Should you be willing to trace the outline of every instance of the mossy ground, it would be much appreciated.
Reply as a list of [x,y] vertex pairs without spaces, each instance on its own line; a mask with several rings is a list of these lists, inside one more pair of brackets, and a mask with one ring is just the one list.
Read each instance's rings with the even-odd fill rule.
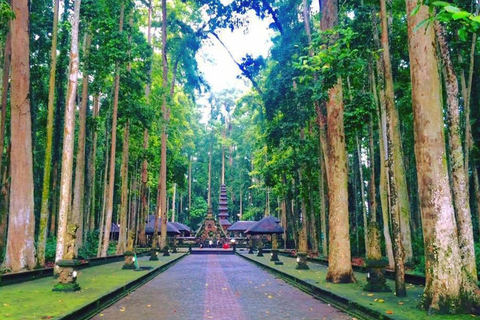
[[277,265],[269,261],[270,256],[258,257],[255,255],[247,254],[247,251],[240,251],[239,253],[251,259],[278,270],[303,280],[320,288],[325,289],[337,295],[345,298],[367,308],[394,319],[405,320],[462,320],[471,319],[479,316],[467,314],[457,315],[429,315],[424,311],[420,310],[418,306],[421,299],[424,287],[423,286],[407,284],[407,298],[398,298],[393,294],[395,287],[393,280],[387,280],[387,285],[391,288],[393,292],[380,292],[371,293],[363,291],[366,281],[366,275],[361,273],[354,273],[358,282],[349,284],[333,284],[325,280],[327,272],[327,267],[319,264],[308,263],[310,270],[295,270],[297,263],[294,258],[286,257],[279,257],[285,265]]
[[[130,270],[122,270],[123,261],[103,265],[89,268],[78,271],[78,277],[77,282],[81,286],[81,290],[76,292],[53,292],[52,290],[57,281],[51,277],[3,287],[0,288],[0,319],[53,319],[69,313],[95,300],[111,291],[128,283],[152,271],[138,272]],[[163,257],[158,261],[148,261],[148,257],[139,258],[139,262],[140,266],[150,266],[156,268],[170,261],[177,259],[183,255],[177,254],[169,257]]]

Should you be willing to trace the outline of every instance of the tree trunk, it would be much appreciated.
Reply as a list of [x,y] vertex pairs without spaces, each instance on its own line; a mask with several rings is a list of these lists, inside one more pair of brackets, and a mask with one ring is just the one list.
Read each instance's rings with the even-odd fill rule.
[[10,164],[11,176],[11,182],[9,216],[7,245],[4,266],[15,272],[25,269],[32,269],[36,262],[35,256],[34,233],[35,228],[34,207],[32,143],[29,91],[30,80],[29,49],[29,9],[27,0],[12,0],[12,8],[17,17],[11,21],[12,45],[11,63],[12,67],[11,76],[12,89],[11,94],[11,160]]
[[176,220],[176,187],[176,183],[174,183],[173,189],[172,206],[172,211],[171,222],[175,222]]
[[408,197],[408,193],[402,150],[400,133],[398,112],[395,107],[394,98],[394,89],[389,47],[388,29],[386,5],[385,0],[380,0],[381,14],[382,36],[381,43],[383,51],[384,74],[385,88],[384,95],[388,121],[388,125],[391,129],[391,133],[389,138],[392,149],[389,153],[393,158],[391,163],[394,167],[390,171],[395,171],[395,186],[398,191],[398,212],[400,220],[400,227],[405,261],[411,262],[413,255],[412,243],[410,225],[410,205]]
[[72,27],[69,74],[69,78],[67,92],[67,101],[65,111],[65,119],[63,141],[62,164],[60,190],[59,213],[57,239],[57,244],[55,262],[63,259],[65,252],[68,219],[71,202],[71,194],[72,176],[73,160],[74,144],[76,95],[79,66],[78,34],[79,32],[80,0],[76,0],[74,6],[74,14]]
[[0,252],[4,252],[5,246],[6,246],[7,234],[8,211],[9,207],[9,195],[10,189],[8,164],[10,159],[10,146],[7,149],[7,166],[3,173],[2,183],[1,190],[0,227]]
[[[109,185],[105,221],[105,233],[103,239],[103,243],[101,255],[103,257],[107,256],[109,244],[113,212],[113,207],[115,172],[115,163],[116,141],[117,114],[118,112],[118,103],[120,80],[120,74],[119,65],[117,61],[115,76],[115,83],[113,107],[112,122],[111,144],[110,159],[110,163],[108,184]],[[125,3],[122,0],[121,4],[119,26],[119,32],[122,33],[123,29]]]
[[[145,221],[148,216],[147,197],[148,167],[148,162],[146,157],[144,157],[142,165],[142,173],[141,177],[142,181],[141,190],[141,205],[139,221],[139,242],[141,246],[146,246]],[[148,148],[148,129],[144,129],[144,140],[143,144],[144,152],[146,152]]]
[[5,43],[5,48],[4,55],[2,84],[1,105],[0,135],[0,174],[7,170],[2,167],[3,161],[3,154],[5,146],[5,127],[7,115],[7,106],[9,83],[10,74],[11,56],[11,32],[8,32]]
[[447,119],[449,127],[448,134],[448,140],[450,149],[449,156],[451,172],[453,197],[453,203],[458,224],[458,229],[460,252],[464,270],[470,279],[477,279],[477,273],[474,246],[473,227],[471,217],[469,198],[468,176],[464,167],[463,150],[461,135],[458,94],[458,82],[450,56],[448,44],[445,37],[445,31],[443,26],[439,22],[435,22],[435,27],[438,43],[444,66],[446,95],[447,95]]
[[[347,160],[344,129],[343,118],[343,103],[342,82],[340,77],[334,86],[328,89],[327,114],[326,124],[327,126],[327,141],[328,161],[327,170],[329,209],[329,266],[326,280],[335,283],[347,283],[355,281],[353,274],[351,263],[351,254],[349,232],[348,199],[348,194],[347,185],[348,175],[346,162]],[[338,0],[326,0],[322,6],[322,15],[320,29],[323,31],[331,29],[338,25]]]
[[106,139],[105,148],[105,165],[103,173],[103,186],[102,207],[100,215],[98,246],[97,253],[97,257],[100,257],[102,252],[103,237],[104,235],[105,227],[104,222],[105,224],[106,203],[108,194],[108,167],[109,161],[108,144],[109,142],[107,128],[105,128],[105,135]]
[[[45,265],[45,249],[48,230],[49,208],[50,189],[52,156],[53,131],[54,111],[55,89],[56,64],[57,60],[57,46],[58,22],[59,0],[55,0],[54,4],[52,42],[51,53],[49,86],[48,105],[47,132],[45,151],[44,171],[43,182],[42,198],[39,228],[37,248],[37,262],[39,266],[44,267]],[[0,150],[3,151],[3,146]]]
[[368,229],[368,225],[366,205],[365,191],[364,188],[363,169],[361,153],[360,144],[358,137],[358,133],[357,131],[356,136],[357,153],[358,159],[360,184],[361,202],[361,206],[363,219],[364,229],[364,240],[365,246],[366,256],[369,256],[368,247],[369,249]]
[[95,94],[93,98],[93,118],[94,122],[93,129],[92,146],[88,166],[88,185],[89,189],[87,203],[88,227],[88,231],[91,232],[95,230],[96,220],[95,200],[96,198],[96,164],[97,152],[98,126],[97,124],[99,112],[99,94]]
[[[72,220],[78,227],[76,234],[76,253],[83,243],[84,202],[85,172],[85,157],[86,123],[86,119],[88,103],[88,71],[85,67],[83,71],[82,90],[82,96],[79,114],[79,122],[78,145],[76,158],[75,179],[73,193],[72,216]],[[84,49],[84,61],[87,61],[90,48],[91,38],[89,34],[85,34]]]
[[425,251],[426,277],[426,283],[421,305],[431,313],[437,312],[444,313],[450,313],[459,312],[460,307],[465,307],[472,303],[476,296],[473,290],[477,287],[474,283],[464,277],[461,271],[461,261],[455,216],[450,188],[446,156],[440,79],[435,48],[435,35],[432,27],[415,30],[418,24],[429,17],[428,6],[422,5],[416,15],[410,15],[417,5],[417,0],[406,0],[407,10],[409,50],[411,66],[413,112],[414,117],[415,151],[417,166],[417,174],[423,229]]
[[119,237],[116,250],[117,254],[122,254],[125,252],[127,245],[127,236],[128,238],[127,226],[128,192],[128,172],[129,150],[129,121],[127,120],[124,131],[122,158],[121,173],[121,197],[119,225]]
[[162,111],[164,122],[161,135],[161,156],[160,185],[160,202],[159,206],[160,210],[161,224],[160,233],[161,231],[160,248],[163,249],[167,244],[167,215],[166,208],[167,204],[166,200],[167,168],[167,128],[170,116],[170,109],[167,105],[167,100],[166,93],[168,86],[168,75],[167,52],[167,15],[166,0],[162,0],[162,63],[163,75],[162,83],[164,90],[162,105]]

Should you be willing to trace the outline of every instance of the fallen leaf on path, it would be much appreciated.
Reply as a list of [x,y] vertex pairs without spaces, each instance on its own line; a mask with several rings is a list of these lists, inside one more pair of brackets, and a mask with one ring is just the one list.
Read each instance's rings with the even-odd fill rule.
[[401,301],[397,303],[400,305],[404,305],[404,302]]
[[373,296],[375,295],[373,293],[370,293],[366,295],[370,297]]
[[151,307],[150,303],[149,305],[148,303],[147,307]]
[[105,315],[103,314],[98,315],[101,317],[102,317]]
[[386,313],[389,314],[393,314],[393,311],[389,310],[387,310]]
[[126,311],[125,310],[125,307],[123,307],[119,310],[122,312]]
[[269,296],[268,294],[268,298],[271,299],[274,297],[270,295]]

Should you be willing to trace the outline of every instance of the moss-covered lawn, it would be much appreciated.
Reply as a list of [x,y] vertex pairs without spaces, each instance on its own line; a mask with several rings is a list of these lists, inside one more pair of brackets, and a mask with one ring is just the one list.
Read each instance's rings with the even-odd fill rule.
[[[3,287],[0,288],[0,319],[53,319],[69,313],[134,280],[152,271],[142,271],[122,270],[123,261],[89,268],[78,271],[78,282],[81,287],[81,291],[71,293],[51,292],[56,280],[50,277]],[[143,257],[139,258],[139,266],[151,266],[156,268],[170,261],[180,258],[183,254],[172,254],[170,257],[164,257],[160,256],[160,261],[148,261],[148,257]]]
[[326,266],[313,263],[309,263],[310,270],[295,270],[296,260],[293,258],[283,256],[279,258],[285,265],[275,265],[270,261],[270,255],[266,253],[264,257],[257,257],[256,254],[247,254],[247,251],[236,251],[248,258],[256,261],[280,271],[301,279],[322,289],[328,290],[338,296],[343,297],[360,305],[366,308],[374,310],[384,315],[394,319],[405,320],[455,320],[472,319],[476,315],[439,315],[429,316],[423,311],[417,308],[418,302],[423,292],[423,286],[407,285],[407,298],[397,298],[393,293],[395,286],[393,280],[386,280],[392,291],[391,293],[370,293],[362,290],[366,282],[366,275],[361,273],[354,273],[358,283],[348,284],[335,284],[325,281],[327,270]]

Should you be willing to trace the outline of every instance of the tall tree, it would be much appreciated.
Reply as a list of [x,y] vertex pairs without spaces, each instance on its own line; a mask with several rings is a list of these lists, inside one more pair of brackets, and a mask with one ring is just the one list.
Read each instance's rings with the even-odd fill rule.
[[[118,60],[116,64],[114,87],[114,91],[113,110],[112,117],[111,140],[110,163],[108,183],[108,191],[106,211],[103,240],[101,255],[103,257],[107,256],[108,249],[110,241],[110,236],[113,214],[113,208],[115,173],[115,164],[117,120],[120,80],[120,68]],[[119,33],[121,34],[123,30],[124,18],[125,1],[122,0],[120,9],[119,26]]]
[[[417,176],[421,210],[425,251],[426,277],[426,283],[422,300],[422,306],[431,313],[447,313],[458,312],[460,308],[478,303],[478,295],[474,292],[476,285],[462,270],[462,262],[459,247],[457,228],[452,200],[446,157],[441,89],[435,43],[435,33],[433,27],[417,28],[418,24],[429,17],[428,7],[419,4],[414,0],[407,0],[408,38],[411,69],[413,113],[414,117],[415,145],[415,153],[417,165]],[[412,15],[414,10],[419,12]]]
[[[343,102],[342,79],[338,78],[331,88],[328,89],[328,96],[326,104],[327,114],[326,118],[327,132],[327,144],[328,156],[327,173],[329,208],[329,266],[326,280],[335,283],[348,283],[354,281],[353,272],[351,262],[351,256],[349,232],[348,197],[347,182],[348,178],[347,167],[347,161],[343,117]],[[322,31],[329,30],[338,25],[338,0],[326,0],[322,2],[322,16],[320,26]]]
[[35,227],[34,210],[33,170],[32,147],[31,122],[29,91],[30,82],[29,45],[29,15],[28,0],[12,0],[12,8],[15,14],[15,18],[11,23],[12,44],[11,63],[12,70],[11,75],[11,159],[10,163],[11,181],[9,215],[8,233],[6,255],[4,265],[15,272],[27,268],[32,269],[36,263],[35,257],[34,234]]
[[160,211],[161,225],[160,230],[161,234],[160,241],[160,248],[164,248],[167,244],[167,196],[166,192],[167,176],[167,130],[170,117],[170,109],[167,103],[168,75],[167,46],[167,9],[166,0],[162,0],[162,76],[163,95],[162,102],[162,110],[163,122],[161,136],[161,164],[159,180],[160,190],[160,198],[159,196],[160,203],[159,207]]
[[37,257],[38,265],[42,267],[45,265],[45,249],[48,230],[48,221],[50,212],[49,207],[50,192],[51,176],[53,132],[55,89],[56,68],[57,60],[57,40],[58,36],[59,0],[55,0],[54,3],[53,22],[52,41],[50,69],[49,89],[48,98],[48,109],[47,132],[45,152],[44,171],[41,209],[37,249]]
[[76,93],[78,82],[79,60],[79,52],[78,43],[80,15],[80,10],[81,0],[75,0],[74,9],[74,13],[72,21],[70,57],[69,72],[67,94],[67,100],[65,110],[65,116],[63,140],[62,163],[59,208],[58,222],[57,243],[55,261],[57,262],[63,258],[65,250],[69,212],[71,208],[71,198],[72,176],[73,162],[74,144]]
[[[86,125],[88,102],[89,97],[88,93],[89,83],[89,73],[85,63],[84,62],[85,68],[83,69],[82,90],[82,96],[79,113],[79,123],[78,142],[76,160],[72,210],[71,214],[73,223],[75,223],[78,227],[76,234],[76,247],[77,253],[83,242],[85,188],[85,159]],[[87,33],[85,34],[84,45],[84,53],[83,58],[85,62],[88,58],[91,41],[91,36]]]

